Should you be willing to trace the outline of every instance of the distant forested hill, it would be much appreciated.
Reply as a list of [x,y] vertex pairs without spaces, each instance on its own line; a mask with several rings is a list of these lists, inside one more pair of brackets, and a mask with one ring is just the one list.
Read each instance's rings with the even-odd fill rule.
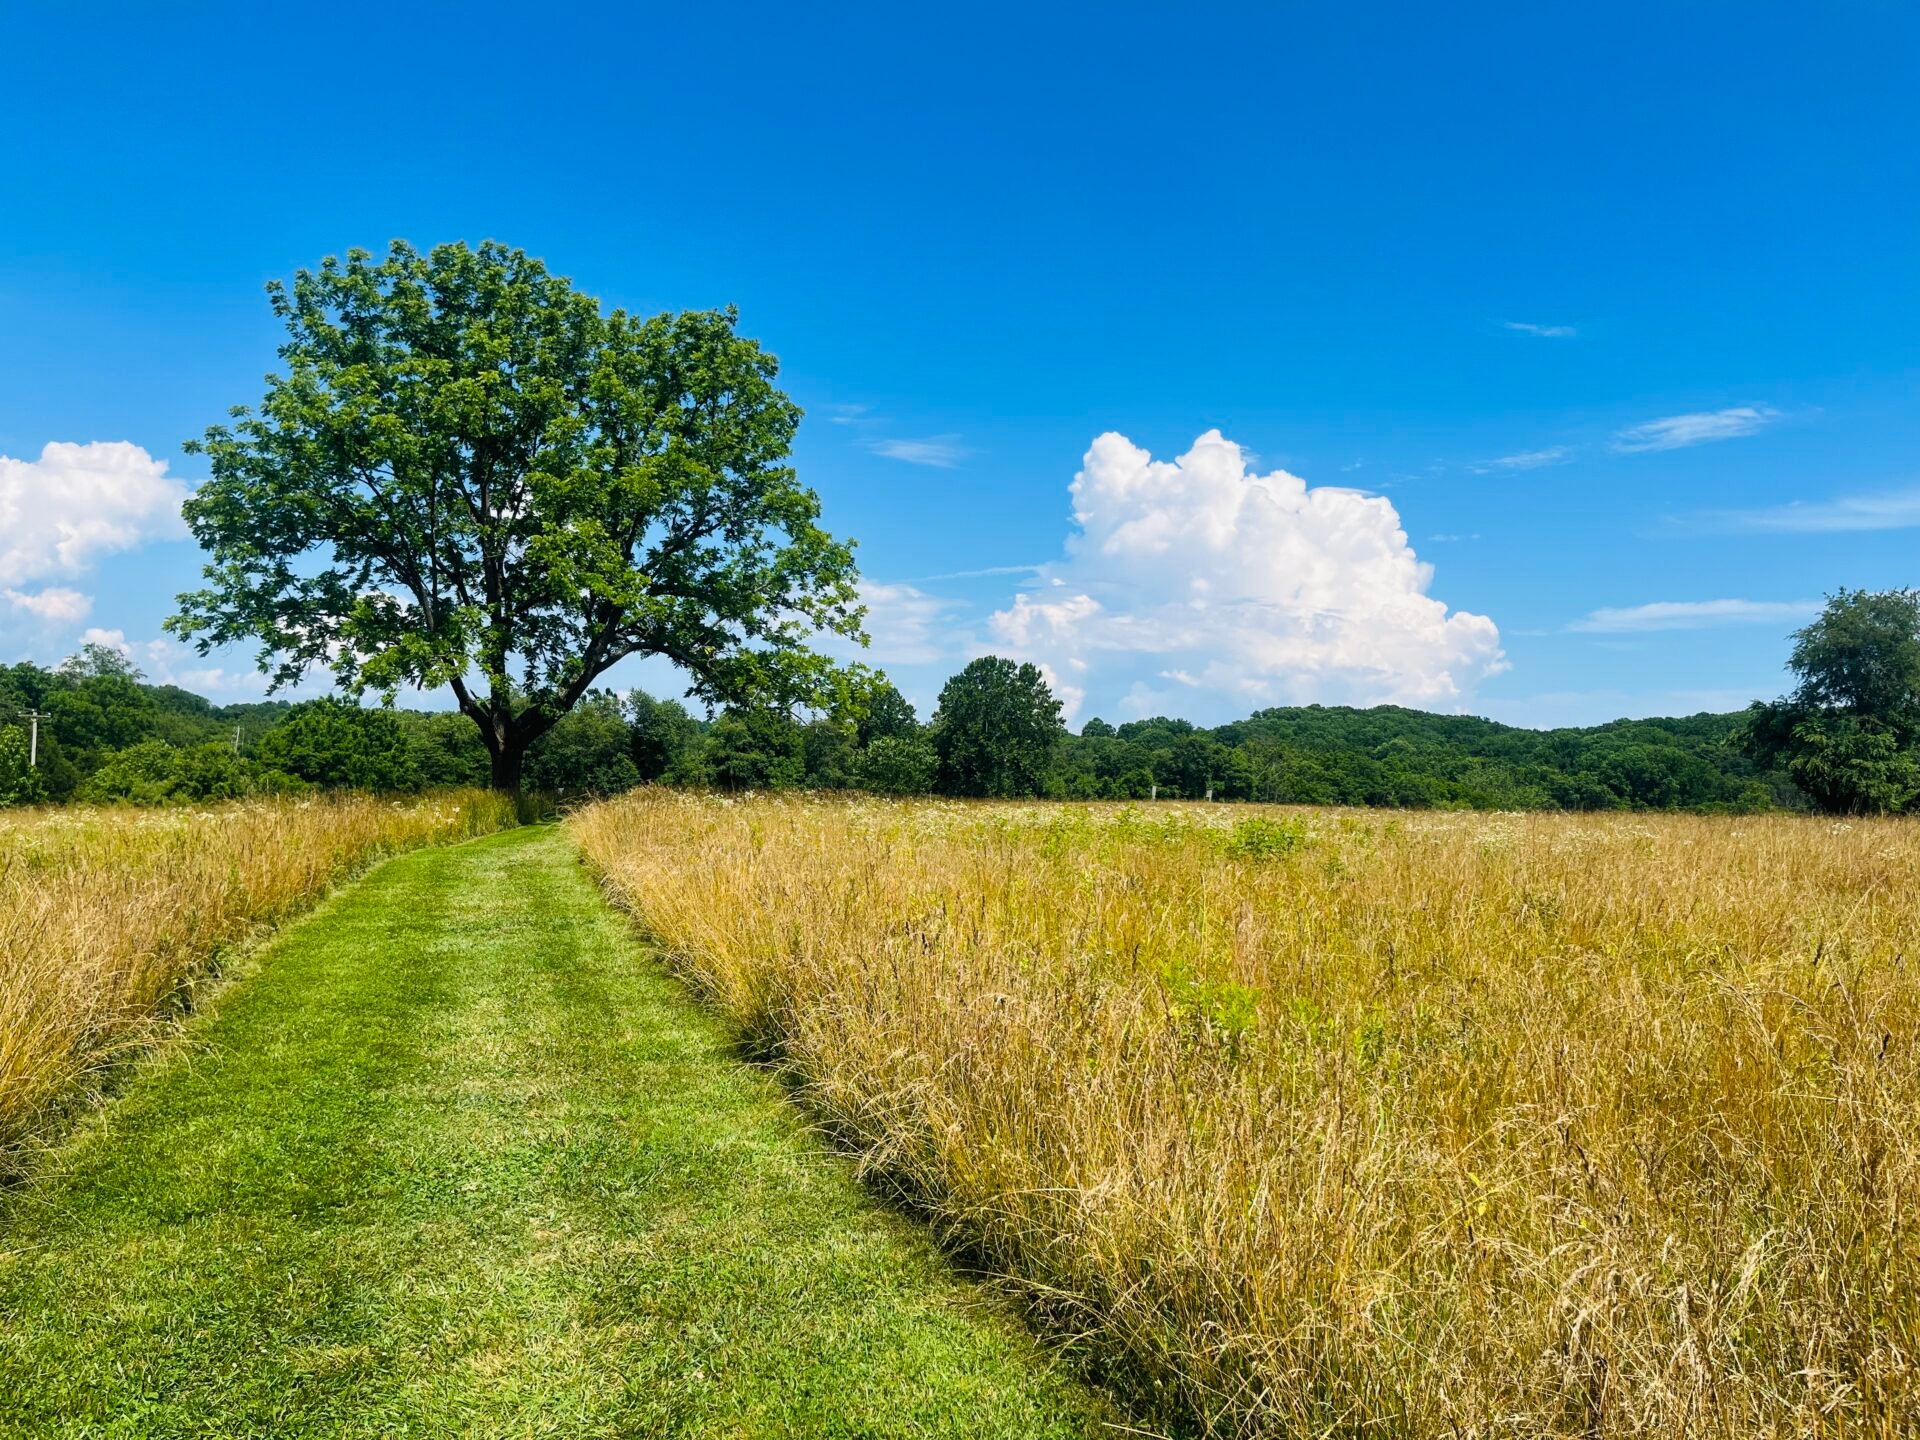
[[1303,803],[1527,809],[1692,808],[1760,809],[1801,803],[1784,777],[1760,774],[1732,743],[1743,716],[1704,714],[1675,719],[1623,720],[1596,727],[1535,731],[1468,716],[1442,715],[1390,706],[1368,709],[1306,706],[1269,709],[1207,731],[1177,719],[1153,718],[1111,727],[1096,719],[1065,743],[1060,760],[1058,794],[1077,795],[1168,793]]

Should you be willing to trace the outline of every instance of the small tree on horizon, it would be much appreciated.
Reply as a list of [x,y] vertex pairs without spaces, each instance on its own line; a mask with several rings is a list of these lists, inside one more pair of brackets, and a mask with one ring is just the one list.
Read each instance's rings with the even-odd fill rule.
[[629,655],[666,655],[691,678],[691,692],[709,703],[794,703],[819,695],[833,668],[805,643],[819,631],[860,635],[852,549],[819,527],[819,501],[785,461],[801,411],[774,384],[778,362],[737,330],[733,310],[639,317],[602,307],[523,252],[494,243],[441,245],[425,255],[397,241],[383,262],[358,249],[267,288],[289,337],[257,413],[243,408],[188,449],[208,456],[212,476],[184,505],[185,518],[210,557],[206,588],[183,596],[168,626],[200,649],[251,639],[275,689],[323,667],[347,695],[447,686],[483,737],[496,789],[518,790],[527,748],[569,712],[608,668]]
[[918,737],[921,730],[913,706],[885,676],[874,675],[853,704],[856,743],[865,750],[881,739],[907,740]]
[[1901,589],[1879,592],[1841,589],[1829,597],[1821,616],[1796,633],[1788,667],[1801,681],[1792,694],[1774,702],[1754,702],[1739,738],[1747,754],[1763,767],[1780,766],[1820,810],[1853,814],[1903,811],[1920,795],[1920,590]]
[[631,754],[641,781],[693,782],[699,778],[701,731],[699,722],[676,700],[656,698],[637,688],[627,694]]
[[944,685],[930,729],[938,760],[938,782],[943,793],[980,798],[1010,798],[1039,794],[1056,747],[1064,733],[1060,706],[1036,665],[987,655],[971,662]]

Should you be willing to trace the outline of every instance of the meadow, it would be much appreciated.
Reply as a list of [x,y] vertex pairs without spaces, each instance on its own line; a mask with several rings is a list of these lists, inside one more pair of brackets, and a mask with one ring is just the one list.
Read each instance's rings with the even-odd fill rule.
[[116,1059],[145,1042],[183,1003],[222,950],[311,903],[333,886],[386,854],[486,833],[513,822],[513,803],[483,791],[458,791],[402,800],[350,796],[152,810],[111,807],[11,812],[0,818],[0,1161],[9,1169],[50,1132]]
[[1912,969],[1920,934],[1920,831],[1903,821],[1310,811],[1240,806],[1048,806],[718,797],[643,791],[580,811],[569,823],[604,884],[869,1173],[932,1218],[948,1242],[996,1275],[1151,1424],[1221,1435],[1634,1436],[1915,1433],[1920,1339],[1920,999]]

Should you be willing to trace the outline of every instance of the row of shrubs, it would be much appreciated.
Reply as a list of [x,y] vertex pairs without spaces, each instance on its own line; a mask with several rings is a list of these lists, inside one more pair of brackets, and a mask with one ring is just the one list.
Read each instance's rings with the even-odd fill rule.
[[[649,781],[730,789],[854,788],[893,793],[925,793],[933,787],[935,756],[928,742],[914,737],[880,736],[863,746],[828,721],[811,726],[790,721],[792,736],[770,735],[786,718],[724,714],[710,722],[696,720],[683,706],[636,691],[624,699],[608,692],[592,695],[537,743],[528,756],[523,782],[529,790],[565,799],[621,793]],[[485,786],[489,759],[475,727],[463,715],[353,706],[329,697],[291,707],[257,737],[182,744],[155,737],[105,754],[72,791],[71,799],[96,803],[167,804],[346,789],[398,794],[448,786]]]

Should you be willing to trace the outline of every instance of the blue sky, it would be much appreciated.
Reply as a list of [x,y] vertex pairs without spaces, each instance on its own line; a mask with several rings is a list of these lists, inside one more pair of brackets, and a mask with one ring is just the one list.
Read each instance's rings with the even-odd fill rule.
[[[1700,4],[1596,8],[1380,6],[536,7],[9,6],[0,96],[0,652],[55,660],[89,629],[119,633],[149,669],[228,697],[259,691],[242,655],[204,662],[152,641],[200,561],[170,521],[170,483],[199,476],[179,443],[258,394],[278,340],[260,286],[345,247],[495,237],[535,252],[605,301],[643,310],[736,304],[807,411],[796,459],[873,584],[874,653],[925,711],[945,675],[989,649],[1045,662],[1083,718],[1165,711],[1212,723],[1282,699],[1401,700],[1536,725],[1732,707],[1780,689],[1787,634],[1826,590],[1911,584],[1920,492],[1918,11],[1907,5]],[[672,690],[665,671],[631,665],[616,678]]]

